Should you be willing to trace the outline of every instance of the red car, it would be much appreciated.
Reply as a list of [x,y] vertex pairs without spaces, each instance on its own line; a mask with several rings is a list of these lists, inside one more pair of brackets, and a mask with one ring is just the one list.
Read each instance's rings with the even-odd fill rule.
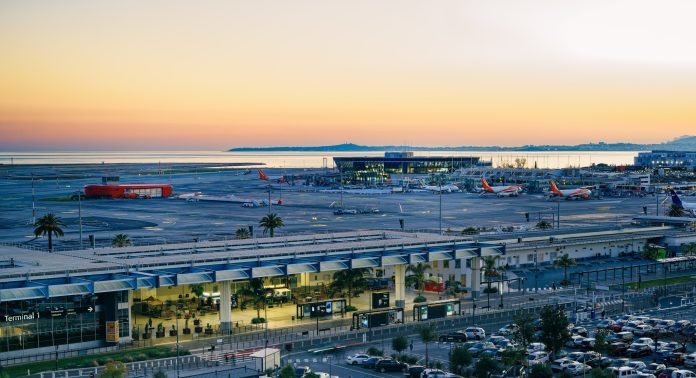
[[678,365],[683,365],[684,363],[684,354],[682,353],[677,353],[675,352],[668,356],[665,360],[668,364],[677,366]]
[[679,368],[669,367],[660,372],[660,374],[656,377],[659,378],[671,378],[673,372],[679,370]]

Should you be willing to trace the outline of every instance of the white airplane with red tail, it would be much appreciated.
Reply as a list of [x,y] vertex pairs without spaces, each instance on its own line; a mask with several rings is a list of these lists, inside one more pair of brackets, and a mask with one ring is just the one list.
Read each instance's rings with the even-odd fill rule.
[[481,181],[483,189],[482,194],[490,193],[495,194],[499,197],[518,196],[523,190],[522,186],[516,185],[490,186],[482,176]]
[[572,189],[559,190],[554,180],[551,180],[550,184],[551,188],[551,197],[559,197],[567,199],[565,200],[577,199],[581,199],[585,200],[590,198],[592,191],[587,187],[583,187]]
[[259,178],[260,180],[265,181],[274,181],[278,183],[287,183],[287,179],[283,176],[267,176],[262,170],[258,170]]

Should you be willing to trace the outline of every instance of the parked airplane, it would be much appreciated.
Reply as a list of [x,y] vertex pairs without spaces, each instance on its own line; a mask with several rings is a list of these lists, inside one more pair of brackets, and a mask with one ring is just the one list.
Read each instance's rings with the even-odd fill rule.
[[673,206],[682,209],[692,217],[696,217],[696,203],[690,203],[682,201],[674,190],[670,190],[671,197]]
[[572,189],[560,190],[556,185],[555,181],[551,180],[550,184],[551,186],[551,197],[562,197],[568,200],[575,199],[589,199],[592,193],[588,187],[583,187]]
[[427,190],[437,194],[438,193],[446,193],[459,192],[461,191],[459,187],[453,184],[437,185],[425,185],[423,181],[421,181],[421,186],[420,184],[419,189]]
[[482,176],[481,180],[483,188],[481,195],[488,193],[496,194],[499,197],[514,196],[518,196],[522,192],[523,188],[518,185],[513,185],[493,186],[492,188]]
[[267,176],[262,170],[258,170],[259,178],[260,180],[265,181],[274,181],[278,183],[287,183],[287,179],[283,176]]

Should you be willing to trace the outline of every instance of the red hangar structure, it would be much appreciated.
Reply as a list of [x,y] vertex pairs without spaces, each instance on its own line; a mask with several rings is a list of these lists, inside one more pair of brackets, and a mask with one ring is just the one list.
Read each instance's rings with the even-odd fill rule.
[[172,195],[172,186],[165,184],[124,184],[110,185],[86,185],[84,188],[85,197],[90,198],[112,198],[110,199],[125,198],[131,199],[140,198],[165,198]]

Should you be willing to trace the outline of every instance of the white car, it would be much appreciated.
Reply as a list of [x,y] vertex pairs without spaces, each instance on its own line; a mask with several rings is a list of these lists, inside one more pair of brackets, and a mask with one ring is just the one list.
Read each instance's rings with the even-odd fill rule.
[[630,361],[627,366],[636,370],[640,370],[645,368],[646,366],[646,364],[644,362],[635,360],[634,361]]
[[643,337],[633,341],[631,344],[631,346],[643,345],[647,345],[652,347],[655,344],[653,339],[647,337]]
[[543,364],[548,363],[549,360],[549,356],[547,352],[538,351],[538,352],[531,353],[528,357],[528,365],[530,366],[541,363]]
[[577,335],[573,335],[567,343],[566,341],[566,347],[573,348],[579,348],[585,338],[583,336]]
[[562,358],[556,360],[551,363],[550,367],[552,371],[556,373],[560,372],[564,370],[569,366],[577,362],[568,358]]
[[684,365],[687,367],[696,367],[696,353],[691,353],[691,354],[684,356]]
[[514,334],[519,328],[516,324],[508,324],[498,330],[498,334],[501,335],[506,336]]
[[482,340],[486,335],[485,330],[479,327],[468,327],[464,331],[468,339]]
[[687,370],[677,370],[672,373],[672,378],[696,378],[696,374],[694,372]]
[[643,336],[647,335],[651,333],[653,329],[652,327],[646,324],[642,324],[637,326],[630,332],[632,332],[637,336]]
[[348,356],[346,359],[346,363],[352,365],[358,365],[362,364],[365,360],[370,359],[368,358],[372,357],[366,354],[354,354],[356,355]]
[[573,363],[567,366],[565,370],[574,375],[580,375],[584,373],[589,373],[589,372],[592,368],[588,365],[582,363],[576,362]]
[[530,354],[537,352],[545,351],[547,346],[543,343],[536,342],[534,343],[530,343],[527,347],[527,353]]

